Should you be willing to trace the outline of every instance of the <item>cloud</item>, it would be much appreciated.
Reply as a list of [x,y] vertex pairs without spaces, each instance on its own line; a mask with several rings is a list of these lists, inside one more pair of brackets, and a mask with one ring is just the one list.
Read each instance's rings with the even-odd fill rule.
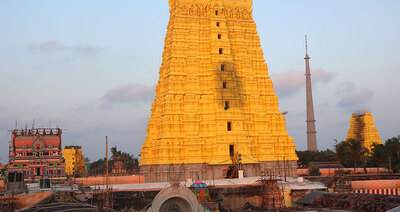
[[85,44],[72,46],[67,46],[62,44],[57,41],[47,41],[47,42],[40,44],[34,44],[29,46],[28,49],[35,52],[72,52],[76,54],[91,56],[92,56],[97,54],[105,48],[102,47],[98,47]]
[[367,102],[372,99],[373,95],[373,91],[371,90],[366,89],[356,92],[352,92],[348,94],[344,97],[338,102],[338,106],[347,107],[364,105]]
[[353,92],[355,89],[356,88],[355,83],[351,82],[341,82],[340,81],[339,86],[336,92],[338,94],[342,93],[346,93]]
[[154,87],[152,86],[148,86],[135,83],[129,83],[107,90],[101,99],[107,102],[115,103],[116,102],[131,102],[135,101],[148,102],[153,100],[155,92],[154,91]]
[[[270,75],[274,85],[275,89],[276,92],[281,96],[287,96],[293,93],[294,93],[304,87],[305,87],[305,78],[304,74],[306,74],[302,71],[291,70],[281,73],[271,73]],[[312,79],[312,83],[314,84],[320,82],[326,83],[330,81],[333,77],[333,74],[322,69],[313,69],[312,71],[311,69]]]

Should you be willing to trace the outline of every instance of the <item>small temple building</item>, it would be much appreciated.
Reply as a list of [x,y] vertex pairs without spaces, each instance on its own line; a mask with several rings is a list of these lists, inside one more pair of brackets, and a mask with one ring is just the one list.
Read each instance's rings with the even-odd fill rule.
[[156,91],[156,95],[152,105],[151,116],[148,122],[147,135],[141,149],[140,172],[145,176],[146,182],[165,182],[173,180],[207,180],[223,178],[228,169],[232,171],[242,169],[245,177],[260,176],[261,172],[290,176],[296,176],[297,162],[294,140],[287,132],[285,118],[279,109],[278,98],[275,94],[261,47],[260,40],[252,14],[252,0],[169,0],[170,16]]
[[62,130],[59,128],[34,128],[30,129],[14,129],[11,134],[10,149],[10,154],[8,166],[8,172],[21,173],[24,175],[24,181],[27,183],[37,182],[41,179],[49,179],[53,183],[61,182],[66,180],[64,159],[62,156]]
[[82,176],[88,174],[87,169],[82,151],[82,146],[64,146],[63,149],[63,156],[65,160],[66,170],[65,168],[65,173],[70,176]]
[[126,170],[124,162],[118,159],[119,160],[114,161],[113,165],[112,166],[111,174],[115,176],[122,176],[127,174],[127,170]]
[[352,117],[350,119],[350,127],[347,135],[346,140],[352,139],[359,140],[362,142],[363,146],[369,150],[371,150],[372,146],[374,143],[378,144],[382,144],[382,142],[379,134],[377,129],[374,125],[374,118],[368,109],[367,111],[363,112],[353,113]]

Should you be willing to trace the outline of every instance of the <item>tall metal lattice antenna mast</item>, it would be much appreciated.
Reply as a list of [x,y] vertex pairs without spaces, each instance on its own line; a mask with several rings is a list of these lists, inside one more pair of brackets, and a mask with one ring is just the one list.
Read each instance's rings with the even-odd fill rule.
[[311,80],[310,66],[309,62],[310,58],[308,54],[308,48],[307,35],[305,35],[305,43],[306,53],[305,58],[306,72],[305,77],[306,75],[306,100],[307,120],[306,119],[307,127],[307,150],[312,151],[318,151],[317,146],[316,133],[315,122],[313,102]]

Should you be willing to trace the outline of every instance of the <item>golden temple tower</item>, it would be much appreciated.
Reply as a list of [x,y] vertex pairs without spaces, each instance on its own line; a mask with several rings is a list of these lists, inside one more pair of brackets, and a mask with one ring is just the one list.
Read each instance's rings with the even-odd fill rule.
[[82,151],[82,146],[64,146],[63,149],[63,157],[65,160],[66,167],[65,169],[65,173],[70,176],[75,175],[81,176],[87,174],[87,169],[85,164],[84,157]]
[[152,113],[148,125],[146,138],[142,146],[140,166],[140,170],[147,182],[155,182],[186,179],[201,180],[222,178],[230,166],[239,164],[245,176],[258,176],[263,172],[291,176],[296,176],[297,161],[294,140],[286,131],[285,118],[279,110],[278,103],[263,55],[255,23],[252,17],[252,0],[169,0],[170,10],[170,18],[166,34],[162,63],[159,73],[159,79],[156,89],[156,96],[152,105]]
[[367,110],[367,111],[359,113],[353,113],[352,117],[350,119],[350,127],[347,135],[346,140],[353,139],[360,140],[365,148],[367,148],[371,150],[373,143],[382,144],[382,142],[379,134],[376,127],[374,125],[374,119],[371,113]]

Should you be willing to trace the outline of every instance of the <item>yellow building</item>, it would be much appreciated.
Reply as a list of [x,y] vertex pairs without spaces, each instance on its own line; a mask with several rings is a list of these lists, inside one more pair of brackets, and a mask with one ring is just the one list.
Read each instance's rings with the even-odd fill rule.
[[65,160],[66,169],[65,172],[68,175],[79,175],[79,176],[87,174],[87,171],[82,151],[82,147],[80,146],[64,146],[63,151],[63,156]]
[[268,73],[255,23],[252,16],[252,0],[169,0],[170,10],[170,17],[156,92],[156,96],[152,105],[152,113],[148,125],[146,138],[142,146],[140,166],[141,173],[145,176],[147,182],[168,181],[173,177],[183,180],[190,178],[194,180],[201,179],[221,179],[225,170],[231,165],[241,161],[245,176],[259,176],[261,172],[292,176],[296,175],[297,162],[294,140],[286,131],[285,118],[279,110],[278,98],[273,90],[273,85]]
[[353,113],[352,117],[350,119],[350,128],[349,128],[346,140],[352,139],[359,140],[362,142],[363,146],[371,150],[373,143],[382,144],[382,142],[379,134],[376,127],[374,125],[374,119],[372,115],[369,111],[365,111],[367,112],[357,113]]

